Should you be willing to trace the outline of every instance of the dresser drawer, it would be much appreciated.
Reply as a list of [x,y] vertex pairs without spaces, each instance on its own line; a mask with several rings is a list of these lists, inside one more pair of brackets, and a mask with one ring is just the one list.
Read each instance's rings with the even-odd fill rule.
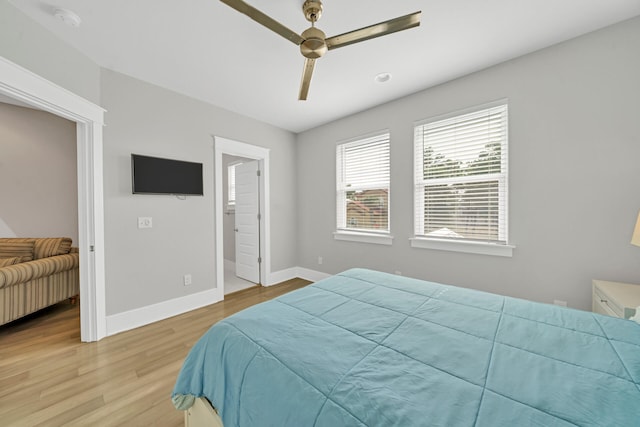
[[634,315],[636,311],[636,307],[640,307],[640,285],[599,280],[592,280],[592,311],[598,313],[621,318],[628,319]]
[[623,309],[617,304],[600,289],[594,285],[593,290],[592,300],[593,304],[592,311],[598,313],[616,317],[623,317]]

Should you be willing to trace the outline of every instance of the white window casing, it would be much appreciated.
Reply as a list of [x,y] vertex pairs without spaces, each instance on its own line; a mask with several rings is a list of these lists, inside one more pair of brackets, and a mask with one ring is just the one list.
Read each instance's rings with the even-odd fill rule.
[[390,135],[388,131],[378,133],[339,144],[336,148],[336,194],[337,210],[336,225],[337,231],[333,234],[337,240],[349,240],[370,243],[391,244],[391,238],[389,234],[390,170]]
[[467,110],[418,122],[414,127],[414,231],[415,235],[411,242],[413,247],[417,247],[505,256],[511,256],[512,247],[508,241],[508,107],[505,100]]

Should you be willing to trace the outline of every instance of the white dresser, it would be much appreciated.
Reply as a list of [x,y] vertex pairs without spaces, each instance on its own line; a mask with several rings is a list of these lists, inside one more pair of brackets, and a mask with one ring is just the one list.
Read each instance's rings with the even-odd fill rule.
[[640,285],[599,280],[592,280],[592,311],[601,314],[628,319],[634,315],[637,307],[640,306]]

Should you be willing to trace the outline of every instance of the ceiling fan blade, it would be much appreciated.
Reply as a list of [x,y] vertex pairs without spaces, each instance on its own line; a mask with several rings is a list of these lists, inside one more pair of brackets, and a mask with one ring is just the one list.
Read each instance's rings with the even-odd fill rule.
[[264,26],[273,31],[297,45],[300,45],[304,40],[301,36],[262,12],[241,0],[221,0],[222,2]]
[[317,60],[310,58],[306,58],[305,60],[302,78],[300,88],[299,96],[299,100],[306,100],[308,93],[314,68],[315,62]]
[[349,32],[328,38],[325,40],[328,50],[330,50],[389,34],[415,27],[420,25],[421,10],[413,13]]

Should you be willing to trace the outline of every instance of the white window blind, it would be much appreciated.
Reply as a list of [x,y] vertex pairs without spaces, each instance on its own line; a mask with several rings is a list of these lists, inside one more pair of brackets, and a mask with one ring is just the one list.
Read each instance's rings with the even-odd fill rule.
[[337,166],[337,230],[389,233],[389,194],[390,172],[390,139],[389,132],[338,145],[336,154]]
[[228,200],[227,204],[229,208],[234,207],[235,205],[236,192],[235,177],[235,167],[242,163],[233,163],[228,166]]
[[486,242],[507,244],[508,221],[507,210],[508,109],[506,104],[499,104],[469,113],[419,123],[415,128],[415,232],[417,237]]

